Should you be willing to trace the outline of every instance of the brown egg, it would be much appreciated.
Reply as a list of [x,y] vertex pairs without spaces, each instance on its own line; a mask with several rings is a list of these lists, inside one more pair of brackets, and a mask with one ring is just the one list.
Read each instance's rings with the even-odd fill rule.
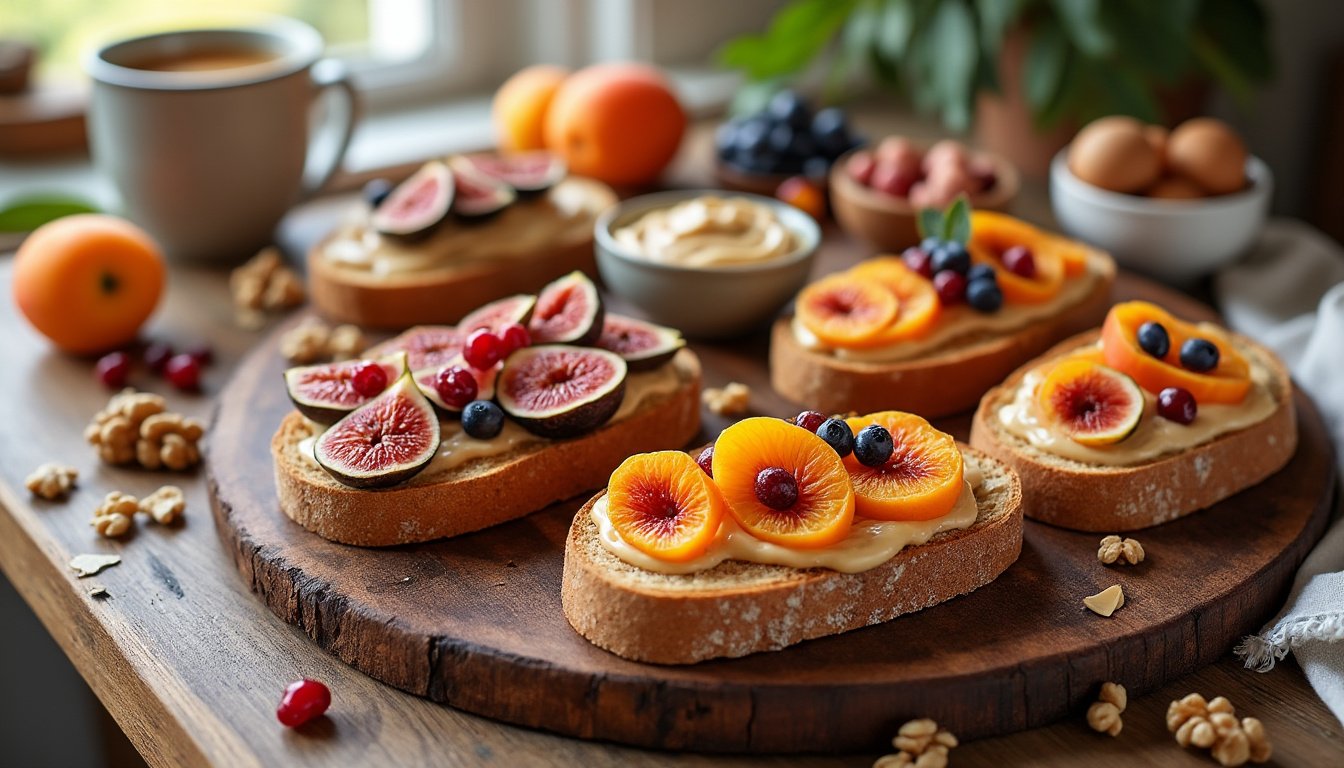
[[1085,182],[1108,190],[1125,193],[1136,193],[1153,184],[1161,174],[1159,156],[1145,137],[1143,124],[1129,117],[1113,116],[1096,120],[1084,127],[1071,143],[1068,154],[1068,165],[1073,174]]
[[1246,186],[1245,169],[1247,151],[1241,138],[1224,122],[1211,118],[1194,118],[1183,123],[1171,132],[1166,153],[1168,164],[1174,173],[1185,177],[1198,184],[1211,194],[1224,194],[1238,191]]
[[1206,194],[1200,186],[1181,176],[1166,176],[1150,187],[1146,191],[1147,196],[1154,198],[1174,200],[1203,198]]
[[1169,131],[1165,126],[1153,124],[1143,126],[1144,137],[1152,147],[1158,156],[1160,167],[1166,168],[1166,163],[1167,143],[1169,139]]

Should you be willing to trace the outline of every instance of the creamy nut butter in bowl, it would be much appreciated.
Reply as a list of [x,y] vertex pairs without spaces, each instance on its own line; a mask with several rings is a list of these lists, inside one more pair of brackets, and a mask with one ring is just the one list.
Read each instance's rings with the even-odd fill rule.
[[821,234],[811,216],[782,202],[761,196],[715,190],[688,190],[639,196],[609,209],[597,222],[595,230],[597,264],[603,280],[612,292],[636,306],[654,322],[679,328],[687,335],[707,338],[735,336],[749,332],[769,321],[806,281]]

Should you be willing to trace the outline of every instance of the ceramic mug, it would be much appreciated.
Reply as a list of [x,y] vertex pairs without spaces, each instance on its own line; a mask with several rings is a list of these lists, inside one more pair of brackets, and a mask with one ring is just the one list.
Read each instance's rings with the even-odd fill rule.
[[[269,242],[280,219],[299,200],[320,190],[340,165],[359,114],[359,102],[343,63],[321,59],[324,41],[312,27],[293,19],[276,18],[248,27],[175,31],[118,41],[95,50],[85,62],[93,84],[89,115],[90,146],[96,167],[117,187],[125,214],[155,236],[172,259],[196,262],[241,261]],[[330,110],[321,135],[311,142],[310,112],[327,90],[343,95],[344,109]]]

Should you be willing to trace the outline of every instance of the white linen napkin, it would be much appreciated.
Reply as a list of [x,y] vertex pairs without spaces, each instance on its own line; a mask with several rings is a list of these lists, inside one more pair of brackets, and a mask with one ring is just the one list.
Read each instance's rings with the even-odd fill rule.
[[[1214,291],[1229,326],[1270,346],[1290,368],[1296,383],[1312,397],[1325,419],[1344,478],[1344,250],[1317,230],[1301,222],[1278,219],[1269,222],[1257,244],[1245,258],[1216,277]],[[1292,651],[1310,683],[1338,719],[1344,724],[1344,641],[1344,588],[1344,523],[1341,519],[1344,494],[1326,533],[1301,566],[1283,611],[1256,635],[1248,636],[1235,650],[1249,668],[1264,672]]]

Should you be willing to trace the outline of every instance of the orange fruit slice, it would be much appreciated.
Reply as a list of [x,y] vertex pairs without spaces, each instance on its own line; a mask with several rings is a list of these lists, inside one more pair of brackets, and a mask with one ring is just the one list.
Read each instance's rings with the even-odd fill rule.
[[871,345],[879,335],[897,317],[898,301],[892,293],[881,287],[849,274],[842,273],[823,278],[805,287],[796,300],[796,312],[801,323],[822,342],[835,347],[859,347]]
[[[1145,390],[1156,394],[1166,387],[1180,387],[1189,391],[1199,404],[1210,403],[1235,404],[1245,399],[1251,384],[1249,364],[1220,330],[1205,327],[1200,328],[1174,317],[1160,307],[1147,302],[1132,301],[1118,304],[1111,308],[1102,327],[1102,351],[1106,364],[1129,375]],[[1205,338],[1219,349],[1219,364],[1212,370],[1201,373],[1186,369],[1180,365],[1179,349],[1184,342],[1193,337]],[[1149,321],[1164,325],[1170,340],[1170,349],[1164,358],[1153,357],[1140,347],[1137,337],[1138,327]]]
[[645,554],[668,562],[685,562],[705,553],[716,536],[725,512],[725,504],[719,490],[689,455],[678,451],[662,451],[630,456],[613,472],[608,485],[608,518],[622,539]]
[[[836,451],[813,433],[777,418],[753,417],[736,423],[722,432],[715,444],[713,459],[713,476],[723,494],[729,513],[743,529],[758,539],[794,548],[819,548],[835,543],[848,536],[855,511],[855,499],[848,475]],[[777,475],[790,477],[796,489],[793,502],[785,506],[771,496],[772,487],[763,481]]]
[[963,489],[964,464],[962,455],[952,437],[936,429],[920,416],[897,411],[885,411],[846,420],[855,433],[874,423],[888,430],[893,437],[894,450],[889,460],[880,467],[870,467],[861,463],[851,454],[843,462],[853,484],[856,500],[856,512],[859,516],[883,520],[928,520],[943,516],[953,509]]
[[[999,213],[976,211],[971,216],[971,239],[966,245],[974,263],[987,264],[995,269],[998,283],[1006,303],[1033,304],[1049,301],[1062,290],[1065,277],[1065,265],[1061,250],[1054,242],[1055,238],[1016,218]],[[1000,255],[1013,246],[1024,246],[1031,249],[1036,268],[1035,276],[1025,278],[1004,268]]]
[[1080,358],[1070,358],[1062,361],[1052,368],[1037,390],[1037,404],[1047,419],[1072,440],[1084,445],[1101,446],[1118,443],[1132,435],[1139,426],[1145,406],[1142,390],[1131,377],[1110,367]]
[[873,339],[875,346],[883,345],[920,337],[929,331],[937,321],[941,310],[941,303],[932,282],[907,267],[898,256],[880,256],[865,261],[850,270],[852,276],[878,284],[890,292],[897,298],[898,310],[893,322]]

